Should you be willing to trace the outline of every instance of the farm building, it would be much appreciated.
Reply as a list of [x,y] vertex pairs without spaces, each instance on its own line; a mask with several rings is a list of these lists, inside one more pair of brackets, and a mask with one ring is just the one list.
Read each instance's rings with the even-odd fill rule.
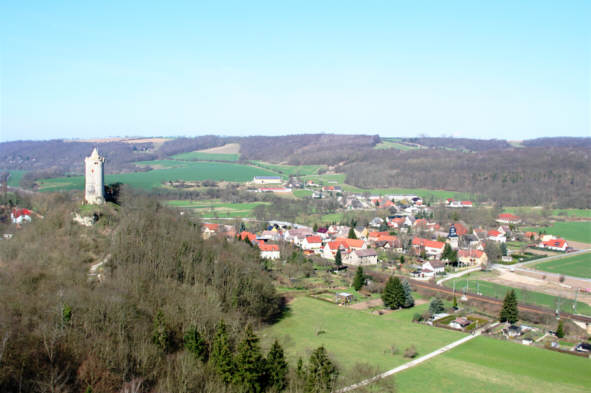
[[502,213],[501,215],[500,213],[496,220],[497,222],[503,224],[516,225],[520,223],[521,223],[521,218],[517,216],[509,213]]
[[281,177],[277,176],[255,176],[253,179],[253,183],[258,184],[280,184],[281,182]]

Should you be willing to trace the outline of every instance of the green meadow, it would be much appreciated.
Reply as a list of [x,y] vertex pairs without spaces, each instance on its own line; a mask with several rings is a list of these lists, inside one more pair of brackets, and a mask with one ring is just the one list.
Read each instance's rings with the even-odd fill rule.
[[550,234],[569,240],[586,243],[591,243],[591,221],[572,221],[570,222],[557,222],[550,226],[544,227],[532,227],[522,228],[523,231],[528,231],[537,232],[541,231]]
[[[307,359],[311,351],[321,345],[325,346],[331,356],[343,371],[347,370],[358,362],[367,363],[382,370],[386,370],[407,362],[409,359],[403,357],[404,350],[413,344],[416,348],[419,357],[465,336],[465,333],[436,328],[411,322],[413,314],[423,312],[428,308],[427,304],[378,316],[366,311],[355,310],[308,297],[302,296],[294,299],[290,304],[286,315],[278,322],[262,331],[262,341],[265,346],[269,346],[273,339],[278,339],[284,348],[290,364],[295,367],[298,356]],[[398,353],[392,354],[392,346],[398,349]]]
[[580,255],[569,256],[555,260],[535,264],[535,269],[549,272],[585,278],[591,278],[591,253],[578,254]]
[[[105,175],[105,184],[120,182],[131,186],[137,188],[148,190],[154,188],[161,187],[165,181],[178,180],[195,181],[210,180],[240,182],[244,182],[251,181],[254,176],[272,176],[276,174],[266,170],[245,165],[219,162],[185,162],[181,167],[167,167],[163,169],[157,169],[146,172],[140,172],[121,174]],[[70,177],[66,177],[47,179],[40,181],[40,190],[45,191],[53,191],[78,189],[82,190],[84,185],[84,180],[83,176],[74,176]],[[167,159],[166,164],[171,164]]]
[[[555,310],[557,305],[558,297],[543,293],[520,289],[502,285],[486,281],[462,278],[445,281],[444,285],[452,289],[455,281],[455,290],[459,297],[467,285],[468,292],[474,293],[479,292],[486,296],[495,297],[502,300],[509,290],[514,289],[517,297],[518,301],[525,303],[546,307]],[[572,313],[574,301],[566,298],[560,298],[560,311]],[[591,306],[585,303],[577,302],[576,309],[577,313],[579,313],[591,316]]]
[[[553,216],[561,216],[583,218],[591,218],[591,209],[573,209],[551,209],[549,213]],[[543,208],[537,207],[526,206],[522,207],[504,207],[502,212],[510,213],[518,215],[523,214],[537,214],[542,216]]]
[[385,149],[394,149],[406,151],[407,150],[416,150],[420,148],[417,146],[408,145],[396,142],[388,141],[385,140],[375,146],[374,145],[374,149],[382,150]]
[[0,173],[7,172],[9,172],[10,175],[7,182],[7,185],[11,187],[18,187],[21,179],[23,176],[27,171],[23,170],[1,170],[0,168]]
[[179,200],[166,201],[168,205],[179,208],[190,209],[197,214],[204,217],[231,218],[236,218],[253,217],[253,211],[256,206],[269,203],[267,202],[237,203],[224,202],[219,200],[201,200],[197,201]]
[[560,353],[544,349],[522,345],[481,336],[465,343],[443,354],[398,374],[394,377],[398,393],[416,392],[431,393],[539,392],[588,392],[591,385],[591,363],[590,359]]

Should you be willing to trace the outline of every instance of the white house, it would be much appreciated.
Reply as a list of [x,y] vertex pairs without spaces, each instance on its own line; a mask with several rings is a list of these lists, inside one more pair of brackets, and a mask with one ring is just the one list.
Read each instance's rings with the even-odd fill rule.
[[260,244],[259,242],[260,256],[261,258],[274,260],[280,258],[280,254],[279,245],[275,244],[266,244],[262,242]]
[[[445,265],[443,262],[439,261],[425,261],[421,267],[421,271],[424,272],[432,272],[431,275],[441,274],[444,273],[444,269]],[[424,275],[427,276],[427,274]]]
[[320,250],[322,247],[322,239],[320,236],[316,236],[312,235],[313,236],[308,236],[304,238],[305,239],[301,242],[301,246],[302,250]]
[[355,250],[350,253],[343,259],[343,263],[349,265],[360,266],[373,265],[377,265],[378,261],[378,257],[377,252],[373,249],[362,249],[360,250]]
[[550,240],[541,242],[538,246],[542,248],[545,248],[550,250],[559,251],[565,252],[568,247],[568,243],[563,239],[554,239]]
[[499,243],[505,243],[506,241],[506,236],[502,233],[497,230],[489,230],[487,234],[487,239]]

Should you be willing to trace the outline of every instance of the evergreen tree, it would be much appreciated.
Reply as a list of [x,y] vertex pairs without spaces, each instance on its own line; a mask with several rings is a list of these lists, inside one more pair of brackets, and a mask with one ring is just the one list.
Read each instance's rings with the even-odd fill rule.
[[565,334],[562,320],[560,320],[558,324],[558,326],[556,332],[556,336],[559,338],[563,338]]
[[239,344],[235,360],[235,372],[233,380],[242,392],[250,392],[257,393],[264,391],[264,380],[266,368],[266,363],[261,352],[258,342],[259,340],[253,331],[251,326],[247,325],[245,333],[245,336]]
[[215,336],[212,345],[210,357],[210,360],[214,368],[223,381],[227,383],[231,382],[235,368],[230,341],[226,326],[222,319],[217,326]]
[[413,298],[411,289],[410,285],[407,280],[403,280],[402,282],[402,286],[404,291],[404,302],[402,306],[405,308],[409,308],[414,306],[414,298]]
[[192,326],[185,334],[183,339],[185,348],[191,353],[192,353],[195,358],[205,362],[207,359],[207,346],[205,341],[200,335],[196,327]]
[[275,340],[266,358],[268,385],[272,392],[282,392],[287,386],[287,381],[288,365],[285,359],[283,348],[280,345],[277,340]]
[[500,313],[500,322],[508,322],[514,324],[518,319],[518,306],[517,302],[516,295],[513,289],[508,291],[504,299],[503,305],[502,309]]
[[365,280],[363,269],[360,265],[355,274],[354,279],[352,285],[355,290],[358,291],[361,289],[364,284]]
[[153,343],[157,345],[162,350],[166,352],[171,351],[172,343],[172,333],[166,323],[165,318],[163,313],[159,310],[154,320],[154,324],[152,338]]
[[332,391],[338,376],[338,369],[329,358],[324,347],[322,346],[313,351],[310,357],[308,366],[306,383],[305,388],[305,393],[327,393]]
[[432,316],[433,315],[440,313],[444,311],[444,306],[442,300],[438,298],[434,298],[430,303],[429,308],[429,312]]
[[505,243],[501,243],[500,246],[501,255],[503,256],[507,256],[507,247]]
[[453,251],[450,245],[451,244],[445,243],[444,249],[441,258],[443,260],[449,260],[452,252]]
[[317,232],[318,231],[318,227],[317,223],[314,223],[313,228],[313,232]]
[[[390,277],[386,285],[382,294],[382,299],[385,306],[391,309],[397,309],[404,306],[406,298],[405,295],[405,291],[403,285],[398,277]],[[414,305],[414,298],[413,303]]]
[[300,357],[299,357],[297,362],[296,371],[296,376],[301,379],[304,379],[306,376],[306,371],[304,367],[302,358]]
[[457,309],[458,305],[457,307],[457,299],[455,295],[454,294],[453,301],[453,305],[452,305],[454,309]]
[[357,237],[355,233],[355,231],[353,227],[351,227],[348,234],[348,238],[351,239],[357,239]]
[[404,255],[401,255],[399,259],[399,260],[402,265],[405,261],[405,259]]
[[379,229],[377,229],[381,232],[389,231],[387,230],[389,229],[387,224],[386,221],[383,221],[380,225]]
[[340,248],[339,248],[335,256],[335,263],[338,267],[342,266],[342,256]]

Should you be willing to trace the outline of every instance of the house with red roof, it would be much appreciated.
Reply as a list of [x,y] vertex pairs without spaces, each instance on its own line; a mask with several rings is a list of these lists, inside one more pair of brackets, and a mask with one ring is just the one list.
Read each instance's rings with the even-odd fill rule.
[[201,228],[202,234],[202,238],[204,239],[208,239],[218,233],[219,229],[219,224],[211,223],[203,223]]
[[501,215],[500,213],[496,220],[498,223],[512,225],[516,225],[520,223],[521,223],[521,218],[517,216],[510,213],[502,213]]
[[498,243],[504,243],[506,242],[506,238],[505,234],[497,230],[491,230],[487,232],[487,239]]
[[434,257],[438,259],[441,258],[445,246],[444,242],[435,241],[417,237],[412,239],[412,247],[419,253],[424,250],[426,255],[429,257]]
[[326,259],[330,259],[334,260],[337,253],[340,249],[342,257],[343,256],[351,251],[350,250],[346,242],[344,242],[341,240],[335,240],[325,243],[322,253],[322,257]]
[[466,265],[484,265],[488,262],[488,258],[485,252],[475,249],[463,250],[458,250],[458,260],[461,264]]
[[257,243],[260,250],[260,258],[275,260],[280,258],[280,252],[279,245],[275,244],[271,244],[265,243],[261,241],[261,242]]
[[320,236],[310,235],[311,236],[308,236],[301,242],[301,246],[302,250],[318,250],[322,249],[322,239]]
[[340,241],[344,243],[349,249],[353,250],[357,250],[366,249],[367,247],[365,241],[361,239],[338,238],[337,238],[335,241]]
[[256,241],[256,235],[252,233],[247,231],[244,231],[238,234],[239,238],[244,241],[246,239],[248,239],[251,243]]
[[559,239],[554,239],[546,241],[541,242],[538,246],[542,248],[545,248],[550,250],[559,251],[565,252],[568,247],[569,247],[567,242],[563,239],[557,238]]

